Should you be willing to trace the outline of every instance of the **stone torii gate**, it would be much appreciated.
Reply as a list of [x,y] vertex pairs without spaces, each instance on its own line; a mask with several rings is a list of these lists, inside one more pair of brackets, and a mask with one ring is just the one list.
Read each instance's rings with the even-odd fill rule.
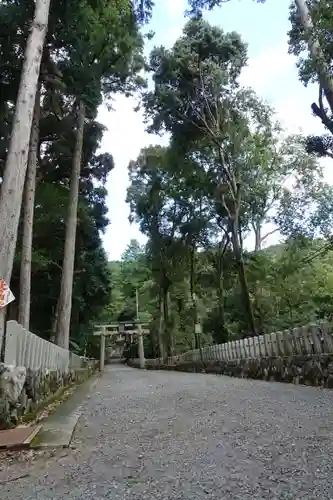
[[95,329],[94,336],[100,336],[100,371],[104,370],[105,358],[105,351],[106,337],[112,337],[115,341],[124,342],[128,341],[132,343],[135,336],[138,340],[138,347],[140,364],[140,368],[145,368],[145,361],[143,339],[143,335],[149,333],[148,325],[148,323],[139,322],[138,320],[133,322],[120,322],[112,324],[107,324],[95,325],[96,331]]

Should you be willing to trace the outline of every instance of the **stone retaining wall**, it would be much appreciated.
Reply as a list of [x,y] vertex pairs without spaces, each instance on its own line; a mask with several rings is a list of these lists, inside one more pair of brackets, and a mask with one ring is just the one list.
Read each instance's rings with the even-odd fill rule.
[[[303,355],[287,357],[275,357],[231,360],[227,361],[208,361],[203,364],[198,361],[181,361],[170,364],[166,364],[146,361],[146,369],[156,369],[171,370],[187,372],[198,372],[211,373],[243,378],[257,379],[315,386],[320,386],[329,388],[333,388],[333,354],[320,354],[316,355]],[[134,367],[139,368],[139,361],[135,360],[127,363]]]
[[0,429],[5,429],[17,425],[24,416],[33,413],[44,406],[54,396],[61,393],[65,388],[69,387],[73,384],[79,384],[86,380],[97,368],[96,363],[87,364],[84,368],[76,369],[71,369],[66,374],[59,371],[37,370],[26,369],[23,367],[14,367],[0,362]]

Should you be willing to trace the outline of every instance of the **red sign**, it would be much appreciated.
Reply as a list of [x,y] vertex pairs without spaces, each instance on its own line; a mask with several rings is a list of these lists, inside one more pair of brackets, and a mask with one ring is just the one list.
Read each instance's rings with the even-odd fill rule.
[[0,309],[4,308],[5,307],[11,302],[16,299],[15,298],[8,285],[5,280],[1,279],[0,280]]

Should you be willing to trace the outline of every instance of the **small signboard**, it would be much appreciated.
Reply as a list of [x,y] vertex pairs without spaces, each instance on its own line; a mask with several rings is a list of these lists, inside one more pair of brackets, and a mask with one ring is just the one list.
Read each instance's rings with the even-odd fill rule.
[[15,297],[11,291],[6,281],[2,279],[0,279],[0,310],[7,306],[10,303],[15,300]]
[[195,333],[197,334],[201,334],[202,332],[202,330],[201,323],[195,323]]

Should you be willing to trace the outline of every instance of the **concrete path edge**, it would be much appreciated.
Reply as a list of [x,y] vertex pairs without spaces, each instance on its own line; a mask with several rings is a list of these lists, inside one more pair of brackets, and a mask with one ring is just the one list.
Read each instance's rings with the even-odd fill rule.
[[96,373],[85,382],[77,387],[69,399],[60,404],[53,414],[46,418],[44,422],[41,422],[42,426],[40,431],[30,443],[30,448],[55,448],[59,447],[64,448],[70,447],[71,441],[77,424],[82,413],[83,405],[86,398],[96,385],[100,377],[101,373]]

